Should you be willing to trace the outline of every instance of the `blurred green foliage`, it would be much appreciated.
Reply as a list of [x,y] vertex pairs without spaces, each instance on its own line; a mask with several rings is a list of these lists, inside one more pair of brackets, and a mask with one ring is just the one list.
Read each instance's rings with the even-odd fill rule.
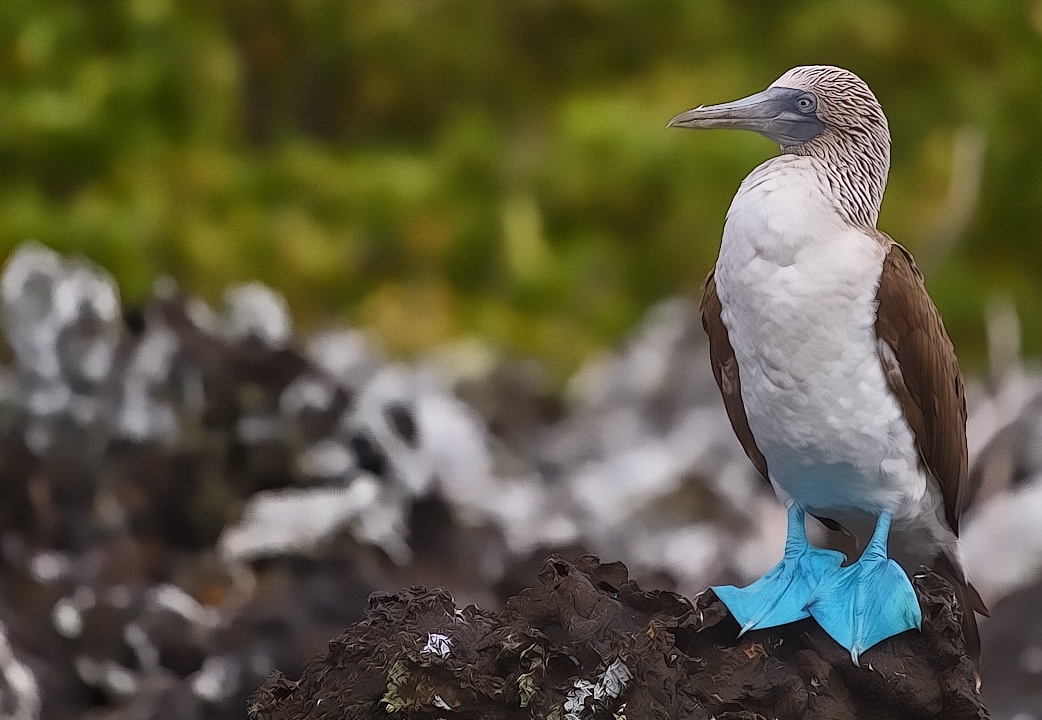
[[305,323],[336,317],[374,329],[392,352],[408,353],[471,333],[508,350],[548,358],[564,373],[597,347],[617,339],[660,297],[696,289],[715,257],[724,213],[741,177],[776,150],[756,135],[665,131],[666,120],[694,104],[732,99],[756,91],[795,64],[828,63],[850,67],[869,82],[889,112],[895,159],[880,226],[917,253],[964,362],[972,367],[983,358],[983,307],[995,296],[1013,299],[1024,323],[1026,349],[1037,355],[1042,343],[1042,0],[955,1],[559,0],[3,0],[0,14],[0,254],[27,237],[89,256],[115,273],[128,302],[141,301],[158,275],[170,274],[188,289],[216,301],[228,283],[259,278],[284,292]]

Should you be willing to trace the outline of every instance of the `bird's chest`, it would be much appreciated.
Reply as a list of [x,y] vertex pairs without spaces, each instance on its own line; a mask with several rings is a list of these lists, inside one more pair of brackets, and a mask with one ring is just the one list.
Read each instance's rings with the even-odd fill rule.
[[743,185],[729,212],[716,271],[723,320],[736,356],[748,420],[775,484],[808,508],[843,505],[891,507],[900,500],[898,489],[915,465],[914,443],[899,407],[887,385],[877,356],[875,327],[876,295],[885,250],[873,239],[845,224],[814,187],[796,182],[768,182]]

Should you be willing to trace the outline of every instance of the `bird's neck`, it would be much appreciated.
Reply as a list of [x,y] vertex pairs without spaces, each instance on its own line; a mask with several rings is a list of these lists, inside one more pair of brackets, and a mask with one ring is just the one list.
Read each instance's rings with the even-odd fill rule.
[[858,226],[852,223],[833,189],[824,164],[818,159],[785,154],[770,159],[759,166],[744,180],[728,211],[723,243],[732,247],[721,247],[721,257],[728,253],[734,253],[736,267],[757,257],[777,266],[788,266],[812,247],[833,247],[837,237],[844,236]]
[[816,165],[821,169],[840,210],[850,225],[875,228],[889,171],[890,151],[888,139],[869,136],[862,139],[861,145],[849,138],[839,139],[826,135],[789,152],[814,158],[819,161]]
[[876,226],[886,182],[886,175],[865,174],[847,166],[841,167],[831,163],[824,163],[825,172],[830,186],[842,211],[851,225],[872,228]]

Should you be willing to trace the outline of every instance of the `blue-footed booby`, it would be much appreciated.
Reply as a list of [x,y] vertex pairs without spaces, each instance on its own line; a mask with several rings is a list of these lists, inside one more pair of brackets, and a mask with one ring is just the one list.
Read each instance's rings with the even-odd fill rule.
[[[847,70],[830,66],[803,66],[788,71],[765,90],[742,100],[688,110],[671,119],[669,127],[750,129],[780,144],[782,153],[755,168],[742,183],[727,213],[718,261],[705,282],[702,311],[714,371],[731,424],[750,460],[789,509],[789,528],[784,557],[773,570],[746,588],[714,588],[745,631],[783,624],[811,616],[858,661],[860,653],[889,636],[921,626],[921,611],[908,577],[921,564],[930,565],[954,584],[963,614],[967,652],[976,659],[980,649],[974,612],[986,613],[984,604],[964,575],[957,551],[958,521],[968,502],[965,396],[954,349],[909,252],[875,228],[890,164],[890,135],[883,109],[865,82]],[[854,536],[864,551],[851,565],[840,552],[809,546],[804,529],[805,511]]]

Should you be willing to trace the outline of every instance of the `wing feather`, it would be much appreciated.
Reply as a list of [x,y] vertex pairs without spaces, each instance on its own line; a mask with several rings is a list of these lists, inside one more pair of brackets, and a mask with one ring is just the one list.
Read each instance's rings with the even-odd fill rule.
[[728,331],[721,318],[722,305],[716,289],[715,271],[710,271],[704,284],[701,306],[703,326],[708,336],[712,369],[723,399],[729,420],[745,452],[764,480],[770,484],[766,459],[758,447],[749,424],[741,394],[741,384],[738,363],[728,335]]
[[922,463],[938,483],[942,492],[947,521],[954,532],[958,535],[958,522],[970,499],[967,476],[966,409],[963,384],[953,346],[945,330],[939,313],[926,291],[922,276],[909,253],[888,237],[879,232],[889,249],[883,267],[877,295],[877,321],[878,351],[889,386],[898,399],[913,434]]

